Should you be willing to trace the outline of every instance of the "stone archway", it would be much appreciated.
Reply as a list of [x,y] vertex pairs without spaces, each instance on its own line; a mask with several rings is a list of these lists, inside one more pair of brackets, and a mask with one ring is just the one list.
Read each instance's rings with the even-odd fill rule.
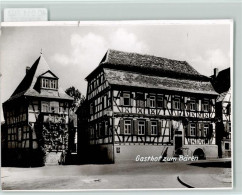
[[194,157],[198,157],[198,160],[205,160],[206,158],[204,151],[200,148],[199,148],[195,150],[193,154]]

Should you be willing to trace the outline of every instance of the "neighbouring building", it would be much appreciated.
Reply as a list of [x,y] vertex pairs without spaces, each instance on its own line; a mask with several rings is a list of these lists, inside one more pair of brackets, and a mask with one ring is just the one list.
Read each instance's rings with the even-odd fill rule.
[[46,164],[55,164],[60,163],[64,160],[66,152],[68,154],[69,126],[69,109],[73,99],[62,90],[59,85],[59,78],[51,71],[42,54],[31,67],[26,67],[26,74],[21,82],[8,100],[3,103],[3,109],[5,121],[5,125],[4,132],[2,132],[6,137],[4,145],[6,146],[2,151],[2,162],[4,166],[42,166]]
[[231,92],[231,87],[230,82],[231,84],[230,73],[230,67],[219,72],[218,69],[214,69],[214,75],[210,77],[212,77],[212,83],[214,87],[214,88],[219,94],[219,95],[216,101],[216,117],[218,121],[217,120],[216,129],[217,135],[218,135],[216,140],[218,147],[218,153],[219,157],[227,157],[225,158],[231,157],[232,146],[231,143],[231,111],[231,103],[232,99]]
[[80,151],[84,151],[84,155],[80,155],[80,158],[87,159],[98,162],[118,162],[124,160],[135,160],[138,155],[143,156],[159,156],[165,153],[169,156],[187,155],[190,156],[199,156],[200,159],[205,158],[218,158],[218,148],[216,144],[215,122],[215,105],[218,94],[214,89],[211,83],[211,79],[198,73],[194,68],[185,61],[173,60],[155,56],[138,54],[112,50],[108,50],[98,66],[86,78],[88,83],[86,101],[77,111],[78,117],[78,130],[81,137],[77,140],[86,140],[86,145],[80,146]]

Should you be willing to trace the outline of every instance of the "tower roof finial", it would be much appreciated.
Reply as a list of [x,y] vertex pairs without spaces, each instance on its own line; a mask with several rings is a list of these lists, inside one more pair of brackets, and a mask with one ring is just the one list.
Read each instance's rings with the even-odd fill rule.
[[41,56],[43,54],[42,47],[40,52]]

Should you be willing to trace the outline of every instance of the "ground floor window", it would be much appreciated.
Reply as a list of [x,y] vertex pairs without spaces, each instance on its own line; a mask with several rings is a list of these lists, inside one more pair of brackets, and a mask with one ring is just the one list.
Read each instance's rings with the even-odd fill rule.
[[230,146],[229,148],[229,143],[225,143],[225,150],[229,150]]
[[157,135],[157,121],[152,121],[151,124],[151,135]]
[[124,134],[131,134],[131,120],[125,120],[124,123]]
[[195,136],[196,129],[196,125],[193,123],[191,123],[190,126],[190,134],[191,136]]
[[204,124],[204,130],[203,128],[204,132],[204,137],[207,137],[208,135],[209,128],[209,124]]

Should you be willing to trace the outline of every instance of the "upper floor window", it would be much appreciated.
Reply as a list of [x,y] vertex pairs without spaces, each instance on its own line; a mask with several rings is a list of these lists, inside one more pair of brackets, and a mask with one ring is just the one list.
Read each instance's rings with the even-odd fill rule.
[[207,112],[208,110],[209,112],[209,102],[208,101],[204,101],[202,107],[203,105],[203,111]]
[[42,78],[42,88],[53,89],[57,89],[58,87],[58,85],[57,80],[52,79]]
[[190,126],[190,134],[191,136],[195,136],[196,129],[196,125],[193,123],[191,123]]
[[181,109],[180,108],[180,99],[179,98],[175,98],[173,101],[173,108],[177,110]]
[[138,124],[138,135],[144,135],[145,133],[145,121],[139,121]]
[[130,94],[128,93],[124,93],[123,96],[124,106],[130,106]]
[[42,112],[46,112],[59,113],[60,109],[59,108],[59,102],[53,101],[51,102],[41,102],[41,110]]
[[196,109],[196,104],[195,100],[191,100],[190,103],[190,109],[191,111],[195,111]]
[[155,108],[156,104],[155,106],[155,96],[150,96],[150,106],[151,108]]
[[142,93],[137,93],[136,96],[136,105],[137,107],[141,107],[141,108],[145,106],[145,101],[144,94]]
[[157,108],[163,108],[163,96],[157,96]]

